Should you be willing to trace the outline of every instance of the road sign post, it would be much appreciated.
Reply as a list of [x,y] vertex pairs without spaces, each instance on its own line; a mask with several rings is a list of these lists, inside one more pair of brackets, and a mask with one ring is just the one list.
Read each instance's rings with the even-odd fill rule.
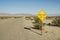
[[[43,26],[43,21],[46,19],[47,15],[44,10],[41,10],[37,15],[37,16],[41,21],[42,22],[41,26],[42,30],[41,28],[41,34],[42,34],[44,29]],[[40,27],[39,28],[40,30]]]

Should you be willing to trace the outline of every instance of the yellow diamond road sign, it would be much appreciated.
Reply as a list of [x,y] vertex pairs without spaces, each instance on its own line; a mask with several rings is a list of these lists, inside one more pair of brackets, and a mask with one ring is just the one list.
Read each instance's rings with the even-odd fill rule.
[[46,19],[47,15],[44,10],[42,10],[38,13],[37,17],[42,21],[44,21]]

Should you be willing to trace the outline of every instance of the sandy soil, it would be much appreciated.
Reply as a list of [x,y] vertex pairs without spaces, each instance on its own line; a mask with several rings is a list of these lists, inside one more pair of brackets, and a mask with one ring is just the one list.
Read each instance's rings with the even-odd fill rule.
[[[42,31],[33,29],[29,30],[23,28],[25,27],[28,27],[29,28],[33,26],[32,21],[30,20],[25,20],[23,16],[22,18],[18,18],[16,19],[12,18],[8,19],[0,20],[0,40],[60,40],[60,27],[50,26],[46,25],[44,26],[45,28],[48,32],[47,33],[43,33],[43,35],[39,35],[42,33],[40,32]],[[51,21],[46,21],[49,22]]]
[[0,40],[24,40],[23,37],[23,18],[16,19],[12,18],[8,19],[5,19],[1,21],[0,22]]
[[[25,40],[60,40],[60,27],[55,26],[51,26],[45,25],[44,28],[46,32],[47,30],[47,33],[42,32],[44,33],[41,35],[41,31],[39,30],[34,29],[28,30],[25,29],[24,32],[25,30]],[[32,26],[32,21],[30,20],[25,20],[26,23],[25,24],[27,28],[33,27]],[[47,23],[51,22],[53,20],[45,20],[44,23],[46,22]],[[28,24],[28,25],[27,26],[27,24]]]

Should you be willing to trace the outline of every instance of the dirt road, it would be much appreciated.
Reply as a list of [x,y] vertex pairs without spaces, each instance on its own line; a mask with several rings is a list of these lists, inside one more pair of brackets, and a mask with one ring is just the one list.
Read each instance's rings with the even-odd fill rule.
[[24,40],[23,37],[23,18],[13,19],[15,18],[11,18],[9,19],[5,19],[0,21],[0,40]]

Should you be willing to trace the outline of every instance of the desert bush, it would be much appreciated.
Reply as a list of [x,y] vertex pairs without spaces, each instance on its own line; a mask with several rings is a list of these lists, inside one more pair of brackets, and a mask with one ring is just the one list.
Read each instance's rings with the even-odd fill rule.
[[5,19],[2,17],[0,17],[0,19]]
[[60,26],[60,18],[55,18],[52,22],[53,25],[56,26]]
[[0,19],[8,19],[8,17],[0,17]]
[[16,18],[18,17],[13,17]]
[[31,18],[29,17],[25,17],[26,20],[29,20]]
[[32,28],[36,29],[40,29],[41,30],[42,29],[41,25],[42,27],[41,21],[36,17],[34,17],[34,21],[36,22],[33,22],[33,26],[35,27]]

